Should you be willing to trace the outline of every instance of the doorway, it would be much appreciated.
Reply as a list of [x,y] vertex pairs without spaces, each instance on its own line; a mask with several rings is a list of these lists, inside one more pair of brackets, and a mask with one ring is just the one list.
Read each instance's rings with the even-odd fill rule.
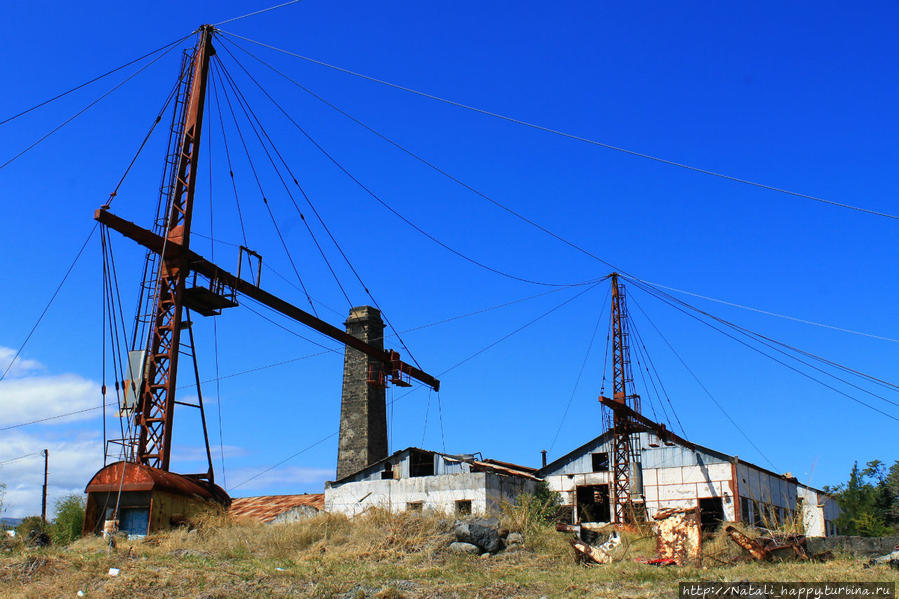
[[576,500],[577,516],[578,522],[609,522],[611,519],[611,515],[609,495],[609,487],[606,483],[599,485],[589,485],[576,487]]

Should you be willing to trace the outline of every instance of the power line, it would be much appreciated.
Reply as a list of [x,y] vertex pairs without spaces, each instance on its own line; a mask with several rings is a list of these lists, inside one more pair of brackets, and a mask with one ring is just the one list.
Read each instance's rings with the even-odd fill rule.
[[[583,359],[577,374],[576,379],[571,391],[566,407],[560,420],[559,425],[549,446],[547,451],[551,452],[556,442],[561,431],[581,380],[595,341],[596,335],[605,312],[606,299],[600,304],[601,308],[593,330]],[[611,287],[607,291],[606,297],[610,294]]]
[[21,354],[28,342],[47,313],[84,251],[97,228],[99,223],[95,223],[87,237],[76,254],[76,256],[67,269],[58,285],[36,321],[32,327],[10,362],[0,377],[0,382],[3,381]]
[[630,277],[648,285],[657,288],[676,292],[725,305],[770,316],[842,332],[895,343],[899,343],[899,339],[864,332],[837,326],[773,312],[750,306],[732,302],[685,290],[647,281],[642,279],[636,279],[636,277]]
[[275,10],[287,6],[301,2],[304,0],[290,0],[280,4],[235,17],[230,18],[214,24],[213,27],[218,27],[218,26],[249,17]]
[[769,185],[645,153],[614,145],[540,125],[452,100],[380,79],[289,51],[230,32],[219,30],[221,33],[244,40],[269,49],[347,74],[446,104],[503,120],[548,133],[664,164],[771,191],[818,202],[896,220],[899,220],[899,216],[866,208],[825,199],[820,197]]
[[158,48],[102,74],[44,101],[30,107],[1,121],[0,125],[5,124],[63,97],[93,83],[102,79],[161,51],[168,49],[172,46],[176,45],[196,33],[192,32],[184,36],[159,48]]
[[43,455],[42,451],[38,452],[34,452],[0,462],[0,466],[1,466],[17,461],[34,456]]
[[[634,301],[635,304],[647,319],[672,352],[703,391],[734,427],[772,468],[777,472],[777,468],[767,455],[755,444],[751,438],[730,415],[704,384],[672,345],[656,326],[640,306],[638,302]],[[683,427],[681,424],[681,429],[683,432]]]
[[[688,312],[684,309],[672,303],[663,297],[658,295],[656,291],[642,287],[643,291],[687,315],[750,349],[815,382],[822,386],[835,392],[886,417],[899,422],[899,418],[867,403],[837,388],[832,386],[797,368],[732,335],[710,323]],[[845,380],[833,377],[847,384]],[[795,360],[803,362],[794,357],[790,356]],[[701,313],[698,309],[692,308]],[[764,343],[757,340],[755,342]]]
[[403,146],[389,137],[358,119],[295,80],[273,66],[234,42],[225,38],[221,38],[248,55],[311,96],[363,128],[450,180],[535,228],[595,260],[617,270],[617,266],[614,265],[586,249],[544,227],[535,221],[529,218],[489,196],[414,152]]
[[169,53],[174,46],[170,46],[168,49],[114,86],[80,110],[44,135],[0,165],[1,170],[23,155],[41,143],[68,124],[118,89],[142,72],[154,64]]
[[[440,174],[519,219],[574,249],[624,274],[626,272],[575,243],[557,234],[463,181],[367,124],[326,99],[235,42],[225,38],[221,38],[268,68],[309,95],[338,113]],[[899,339],[881,336],[776,313],[699,294],[639,279],[644,283],[746,310],[848,333],[899,343]]]
[[58,419],[102,409],[103,408],[118,405],[118,400],[108,402],[102,405],[52,416],[37,419],[22,423],[0,427],[0,432],[14,429]]
[[[660,290],[651,287],[652,293],[662,295],[674,302],[731,328],[750,338],[815,369],[824,372],[820,369],[805,362],[770,344],[774,344],[783,348],[813,359],[842,371],[891,390],[899,390],[899,385],[890,382],[851,368],[847,366],[793,346],[767,336],[704,311],[675,297]],[[865,392],[895,405],[899,405],[883,397],[862,389]],[[855,386],[826,372],[830,376],[848,384]],[[645,289],[637,283],[638,287]]]

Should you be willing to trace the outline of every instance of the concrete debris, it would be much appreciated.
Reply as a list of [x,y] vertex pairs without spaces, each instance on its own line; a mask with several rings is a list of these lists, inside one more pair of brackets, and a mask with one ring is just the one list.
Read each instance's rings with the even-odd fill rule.
[[870,567],[878,565],[888,565],[892,568],[899,570],[899,545],[896,545],[891,553],[871,559],[866,565],[866,567]]
[[506,542],[507,546],[520,545],[524,543],[524,539],[522,534],[518,532],[510,532],[506,538]]
[[621,537],[617,531],[613,531],[605,542],[598,546],[592,545],[582,540],[576,538],[569,541],[575,552],[576,561],[581,561],[594,562],[598,564],[607,564],[613,561],[612,555],[614,550],[621,544]]
[[701,534],[701,522],[698,508],[670,508],[656,513],[654,517],[656,521],[655,527],[657,536],[657,553],[659,558],[665,560],[672,560],[678,565],[683,565],[689,562],[698,563],[702,557]]
[[476,545],[466,542],[457,541],[449,544],[449,550],[456,553],[469,554],[476,555],[481,553],[480,548]]

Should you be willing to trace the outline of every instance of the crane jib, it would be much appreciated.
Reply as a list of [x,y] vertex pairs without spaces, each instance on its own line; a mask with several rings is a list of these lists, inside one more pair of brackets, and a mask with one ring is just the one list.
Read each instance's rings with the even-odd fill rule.
[[[160,236],[101,208],[96,211],[94,217],[96,221],[120,233],[159,255],[165,250],[165,259],[180,259],[185,268],[225,285],[321,333],[389,365],[396,364],[396,353],[375,348],[342,330],[234,275],[192,251],[183,249],[181,245]],[[400,360],[397,365],[401,371],[438,391],[440,386],[440,381],[429,374]]]

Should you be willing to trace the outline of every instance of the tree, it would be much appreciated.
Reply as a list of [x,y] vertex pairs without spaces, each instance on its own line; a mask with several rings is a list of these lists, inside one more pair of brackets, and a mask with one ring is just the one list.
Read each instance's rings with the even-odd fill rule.
[[78,539],[81,535],[84,521],[85,501],[83,495],[70,495],[57,500],[55,507],[55,518],[52,526],[51,533],[54,543],[58,545],[63,545]]
[[0,482],[0,515],[1,517],[4,510],[4,498],[6,486],[5,483]]
[[844,534],[867,536],[882,536],[899,531],[899,460],[887,470],[886,465],[878,459],[867,462],[865,469],[860,469],[857,462],[853,465],[848,482],[834,487],[826,487],[825,491],[833,495],[841,509],[841,514],[835,523]]

